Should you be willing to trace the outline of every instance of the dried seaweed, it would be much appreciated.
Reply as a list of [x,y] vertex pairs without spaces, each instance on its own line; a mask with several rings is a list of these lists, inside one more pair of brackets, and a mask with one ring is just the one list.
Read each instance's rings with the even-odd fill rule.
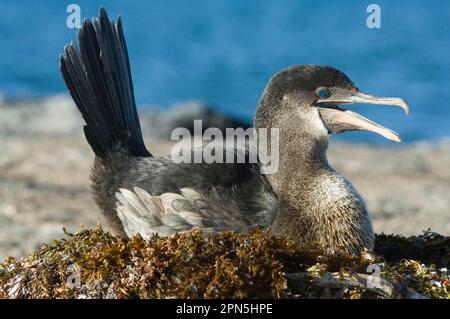
[[[449,273],[444,266],[448,265],[448,237],[430,233],[418,237],[408,238],[398,236],[378,235],[377,240],[376,254],[368,252],[358,256],[341,255],[327,256],[314,247],[299,247],[292,241],[274,236],[268,231],[256,227],[249,235],[225,231],[207,238],[199,229],[165,238],[154,237],[148,240],[136,236],[129,239],[117,238],[104,231],[99,225],[95,230],[84,230],[76,234],[67,234],[69,238],[55,241],[52,245],[45,245],[38,251],[27,257],[17,260],[9,258],[0,267],[0,298],[320,298],[450,298]],[[376,287],[366,284],[371,276],[370,265],[377,267],[380,287]],[[73,281],[75,269],[79,269],[78,280]]]
[[383,256],[388,262],[398,262],[405,259],[419,260],[426,264],[434,264],[437,266],[450,268],[450,237],[446,237],[427,230],[426,232],[419,236],[414,236],[406,238],[398,235],[392,235],[380,234],[376,236],[375,246],[375,252],[379,255]]

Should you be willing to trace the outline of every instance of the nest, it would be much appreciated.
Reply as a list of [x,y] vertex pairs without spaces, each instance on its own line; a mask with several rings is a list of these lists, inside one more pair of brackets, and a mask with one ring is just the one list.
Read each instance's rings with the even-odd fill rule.
[[68,234],[68,239],[57,240],[51,245],[46,245],[31,255],[18,260],[10,258],[0,265],[0,298],[450,298],[450,237],[444,237],[429,231],[420,236],[407,238],[383,234],[377,236],[375,252],[367,252],[358,257],[347,255],[326,256],[316,247],[299,247],[292,241],[274,236],[267,231],[257,227],[248,235],[227,231],[206,238],[199,229],[165,238],[155,237],[145,240],[139,236],[128,239],[114,237],[99,226],[92,230],[84,230],[76,234]]

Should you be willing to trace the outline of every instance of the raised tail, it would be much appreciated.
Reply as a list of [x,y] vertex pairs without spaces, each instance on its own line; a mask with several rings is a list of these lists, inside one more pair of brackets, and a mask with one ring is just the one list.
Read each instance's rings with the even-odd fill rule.
[[65,82],[73,99],[85,120],[84,132],[87,140],[96,155],[102,157],[110,153],[124,149],[129,155],[146,157],[151,156],[143,141],[134,95],[128,54],[122,27],[121,16],[115,21],[110,22],[103,6],[99,13],[99,19],[93,18],[92,22],[86,18],[78,34],[79,49],[72,43],[65,46],[64,53],[60,57],[60,68]]

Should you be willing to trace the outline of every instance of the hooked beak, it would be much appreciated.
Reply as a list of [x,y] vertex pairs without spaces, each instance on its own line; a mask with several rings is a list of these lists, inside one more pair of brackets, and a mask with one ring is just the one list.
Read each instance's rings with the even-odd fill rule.
[[348,95],[343,95],[337,94],[328,98],[320,99],[316,102],[320,115],[325,126],[331,133],[340,133],[345,131],[360,130],[370,131],[381,135],[390,140],[400,142],[401,140],[399,134],[368,119],[354,112],[337,107],[340,105],[358,103],[368,104],[391,105],[401,107],[407,115],[409,112],[409,108],[406,102],[400,98],[390,98],[373,96],[359,92],[353,92]]

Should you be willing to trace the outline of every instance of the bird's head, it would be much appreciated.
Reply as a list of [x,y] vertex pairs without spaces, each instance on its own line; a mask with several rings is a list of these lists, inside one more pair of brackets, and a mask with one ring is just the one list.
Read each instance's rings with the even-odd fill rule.
[[403,99],[372,96],[361,92],[344,73],[332,67],[313,65],[296,65],[283,70],[278,73],[271,79],[262,96],[255,117],[255,128],[265,127],[269,128],[278,127],[287,131],[294,129],[298,132],[301,131],[313,136],[326,137],[332,133],[340,133],[345,131],[362,130],[374,132],[383,136],[388,139],[399,142],[400,138],[397,133],[374,122],[354,112],[343,109],[341,105],[357,103],[400,106],[407,114],[409,110],[407,103]]

